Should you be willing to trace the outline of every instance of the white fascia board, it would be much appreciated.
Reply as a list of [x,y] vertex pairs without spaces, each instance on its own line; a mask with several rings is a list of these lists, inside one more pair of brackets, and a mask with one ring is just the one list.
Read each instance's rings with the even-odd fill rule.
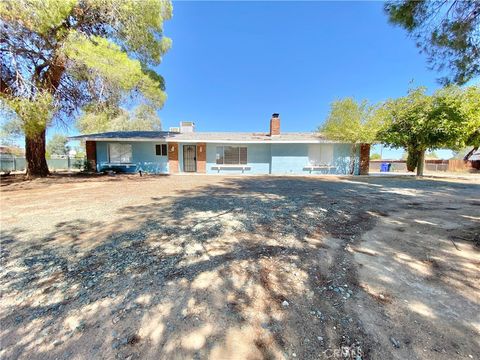
[[341,144],[346,142],[342,142],[327,140],[320,140],[316,141],[312,140],[284,141],[275,140],[271,141],[255,140],[247,140],[243,141],[233,140],[185,140],[171,139],[167,139],[166,142],[183,143],[206,143],[223,144],[227,143],[236,144],[325,144],[335,144],[333,143]]
[[146,142],[189,143],[195,143],[232,144],[348,144],[348,143],[339,141],[329,140],[293,140],[289,141],[273,140],[246,140],[242,141],[236,140],[204,140],[200,139],[194,140],[167,138],[120,138],[98,138],[86,137],[79,139],[70,139],[73,140],[95,141],[114,142]]
[[72,139],[75,140],[96,141],[100,141],[109,142],[107,141],[116,142],[161,142],[165,143],[167,139],[163,138],[94,138],[84,137],[86,138],[78,139]]

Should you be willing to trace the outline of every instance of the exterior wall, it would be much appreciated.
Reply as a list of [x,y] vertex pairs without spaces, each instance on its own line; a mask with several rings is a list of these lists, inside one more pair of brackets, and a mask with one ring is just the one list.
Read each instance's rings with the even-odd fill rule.
[[198,143],[197,146],[197,157],[196,155],[197,161],[197,172],[200,173],[206,173],[206,143]]
[[271,171],[272,174],[302,174],[307,173],[303,168],[309,164],[308,153],[309,144],[272,144],[271,147],[272,162]]
[[[129,142],[132,146],[132,166],[127,167],[127,166],[120,165],[125,172],[129,172],[131,173],[141,171],[148,173],[165,174],[169,172],[169,165],[167,156],[162,156],[156,155],[155,149],[155,145],[163,143],[161,142]],[[97,161],[97,170],[100,171],[109,170],[107,165],[109,161],[108,154],[108,143],[114,143],[112,142],[104,142],[97,141],[96,147]]]
[[[312,146],[318,146],[320,153],[323,147],[328,146],[333,146],[333,157],[331,161],[332,168],[328,169],[313,169],[309,168],[309,144],[272,144],[272,174],[337,174],[335,175],[349,174],[350,168],[351,144],[317,144]],[[355,169],[355,174],[358,174],[358,165]],[[356,165],[358,163],[358,150]]]
[[103,163],[107,163],[108,161],[108,146],[106,142],[102,142],[98,141],[96,143],[97,164],[97,170],[101,171],[98,167]]
[[[346,175],[350,174],[350,164],[352,149],[352,144],[334,144],[334,164],[336,168],[335,173],[341,175]],[[359,174],[359,170],[360,146],[358,146],[355,155],[355,165],[354,174],[357,175]]]
[[178,143],[169,143],[167,144],[168,156],[169,172],[172,173],[177,173],[179,170],[179,148]]
[[88,163],[90,168],[89,170],[93,170],[96,169],[97,160],[96,149],[96,142],[94,141],[86,141],[86,155]]
[[368,175],[369,171],[370,155],[370,144],[361,144],[360,151],[360,175]]
[[[211,144],[207,144],[206,161],[206,172],[212,174],[220,173],[227,174],[239,174],[243,173],[248,174],[269,174],[271,165],[270,162],[270,144]],[[225,168],[220,170],[214,169],[218,167],[216,163],[216,146],[247,146],[247,167],[249,168],[243,170],[238,168]]]
[[[230,168],[227,167],[219,169],[216,163],[216,146],[228,146],[234,144],[218,144],[207,144],[207,157],[206,172],[212,174],[220,173],[227,174],[270,174],[283,175],[288,174],[297,175],[320,174],[349,174],[350,168],[351,144],[335,144],[331,145],[323,144],[313,145],[319,147],[319,153],[324,146],[333,146],[333,158],[331,163],[332,168],[328,169],[309,169],[309,144],[239,144],[247,147],[247,168],[243,169],[234,167]],[[358,174],[359,147],[358,146],[356,157],[356,163],[355,174]]]
[[[320,174],[349,174],[351,150],[351,144],[333,144],[332,169],[309,169],[309,144],[235,144],[191,143],[197,146],[197,172],[211,174],[272,174],[281,175],[288,174],[297,175]],[[125,172],[136,172],[140,170],[147,173],[169,173],[183,172],[183,146],[190,143],[168,143],[168,156],[156,156],[154,146],[163,142],[129,142],[132,146],[132,165],[128,166],[120,165]],[[216,163],[216,146],[247,146],[247,165],[242,165],[243,169],[239,167],[225,167],[219,169]],[[98,171],[108,170],[108,143],[114,142],[97,141],[95,150],[97,167]],[[358,174],[360,169],[359,165],[360,146],[357,147],[355,174]],[[318,144],[320,153],[323,146],[332,146],[332,145]]]

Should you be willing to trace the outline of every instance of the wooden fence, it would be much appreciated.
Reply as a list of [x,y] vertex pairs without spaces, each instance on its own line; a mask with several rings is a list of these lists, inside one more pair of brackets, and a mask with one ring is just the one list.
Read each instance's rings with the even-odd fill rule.
[[[456,172],[467,171],[475,171],[474,169],[480,170],[480,160],[473,161],[455,160],[435,160],[425,160],[425,170],[430,171],[451,171]],[[403,172],[407,171],[406,166],[406,160],[370,160],[370,171],[376,172],[380,171],[380,165],[383,163],[391,163],[391,172]]]

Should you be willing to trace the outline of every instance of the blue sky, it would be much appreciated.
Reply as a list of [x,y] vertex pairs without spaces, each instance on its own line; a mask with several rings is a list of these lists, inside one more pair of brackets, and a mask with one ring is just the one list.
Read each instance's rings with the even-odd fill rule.
[[[440,75],[427,69],[426,59],[419,52],[404,30],[389,24],[381,2],[174,2],[174,17],[165,24],[165,34],[174,40],[172,48],[165,56],[157,70],[166,80],[168,98],[163,109],[159,113],[165,130],[182,120],[195,122],[197,131],[267,131],[270,115],[275,112],[280,113],[282,131],[310,131],[315,129],[326,119],[330,103],[336,99],[349,96],[374,102],[405,95],[411,81],[435,91],[439,86],[435,79]],[[399,157],[402,150],[390,153],[384,150],[384,157]]]
[[168,99],[160,114],[165,128],[176,125],[180,120],[195,121],[198,131],[266,131],[271,112],[281,113],[283,131],[310,131],[318,127],[326,117],[331,101],[348,95],[374,102],[405,94],[411,80],[433,89],[437,87],[436,74],[427,69],[425,58],[418,53],[413,41],[406,36],[405,31],[388,24],[381,2],[174,2],[174,18],[165,25],[165,34],[173,39],[173,47],[157,70],[166,78]]

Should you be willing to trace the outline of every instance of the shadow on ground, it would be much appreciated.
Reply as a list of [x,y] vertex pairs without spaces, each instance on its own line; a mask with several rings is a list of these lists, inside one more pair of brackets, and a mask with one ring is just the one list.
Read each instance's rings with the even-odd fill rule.
[[[373,230],[379,219],[393,216],[398,209],[421,208],[425,213],[438,211],[438,198],[460,198],[475,204],[478,200],[469,195],[480,191],[480,185],[405,179],[326,179],[253,177],[249,178],[229,178],[211,185],[152,198],[150,203],[139,206],[127,206],[118,211],[118,220],[111,222],[77,220],[57,223],[55,231],[25,242],[22,238],[22,227],[1,231],[2,263],[1,358],[114,358],[268,358],[290,358],[311,359],[346,356],[378,357],[375,349],[384,345],[367,331],[358,304],[375,307],[378,317],[387,316],[382,308],[387,303],[359,283],[358,270],[351,249],[360,249],[362,235]],[[459,322],[451,325],[456,335],[461,336],[477,331],[471,326]],[[421,326],[435,332],[435,317],[416,315]],[[478,286],[461,271],[451,275],[457,281],[467,281],[477,294]],[[465,213],[460,205],[450,216],[479,216]],[[436,279],[446,287],[450,286],[450,275]],[[419,279],[423,276],[418,268],[412,267],[407,270]],[[413,250],[405,255],[414,260],[420,256]],[[390,261],[401,263],[405,258],[394,258]],[[392,345],[385,353],[396,352]]]

